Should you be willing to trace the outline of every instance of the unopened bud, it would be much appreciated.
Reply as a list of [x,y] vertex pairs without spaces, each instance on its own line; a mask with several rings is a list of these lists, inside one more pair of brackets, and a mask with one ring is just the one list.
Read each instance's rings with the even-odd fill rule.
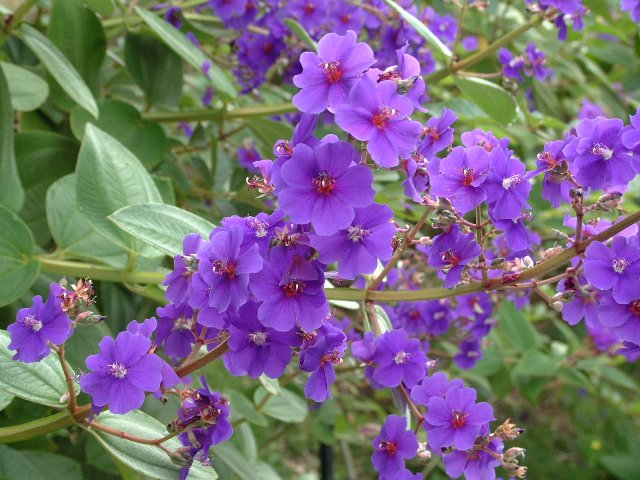
[[61,405],[62,404],[66,403],[69,401],[70,397],[70,395],[68,391],[61,396],[59,401]]
[[519,456],[521,456],[524,460],[525,453],[525,449],[518,447],[512,447],[507,450],[503,455],[503,461],[507,463],[513,463],[515,459]]
[[514,475],[518,478],[523,478],[526,476],[527,472],[527,467],[525,466],[520,466],[515,470]]
[[419,449],[418,447],[417,457],[425,462],[429,460],[430,460],[431,456],[432,456],[431,452],[427,448],[427,444],[425,443],[419,443]]
[[495,431],[495,435],[501,439],[507,441],[516,440],[525,430],[517,427],[516,424],[510,423],[510,419],[506,419],[503,424],[497,427]]
[[556,301],[552,303],[552,306],[555,311],[560,313],[563,309],[563,302],[557,301]]
[[402,79],[396,80],[397,89],[397,93],[402,94],[409,92],[412,89],[419,77],[420,76],[416,75],[406,79]]

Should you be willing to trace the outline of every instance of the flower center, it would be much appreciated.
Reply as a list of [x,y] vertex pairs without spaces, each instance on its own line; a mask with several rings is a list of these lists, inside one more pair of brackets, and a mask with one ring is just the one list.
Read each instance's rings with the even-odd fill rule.
[[320,66],[322,68],[329,83],[335,83],[341,80],[343,73],[340,68],[340,64],[336,61],[337,62],[331,62],[321,63]]
[[366,237],[370,234],[370,231],[360,226],[349,226],[348,229],[348,237],[351,241],[356,242],[362,241]]
[[42,322],[39,320],[33,315],[28,315],[24,320],[23,322],[25,326],[26,326],[35,332],[37,332],[41,330],[43,326]]
[[267,234],[267,230],[270,226],[269,222],[259,220],[256,218],[252,218],[247,222],[250,227],[254,230],[257,238],[264,238]]
[[443,252],[441,257],[443,261],[453,266],[455,266],[459,263],[460,259],[450,250],[445,252]]
[[461,168],[460,173],[462,173],[464,178],[463,180],[463,184],[464,186],[468,186],[472,184],[475,180],[475,172],[473,168],[466,168],[466,167],[462,169]]
[[235,271],[236,266],[233,262],[229,262],[226,258],[221,260],[218,260],[213,262],[212,268],[213,272],[219,275],[226,275],[230,278],[234,278],[236,274]]
[[548,165],[547,169],[553,169],[558,164],[557,159],[550,153],[552,152],[544,151],[537,155],[537,158],[541,161],[545,161]]
[[635,301],[630,304],[630,309],[633,314],[637,316],[640,316],[640,299]]
[[330,363],[335,365],[343,363],[342,362],[342,355],[339,351],[335,350],[322,356],[320,363],[323,365],[327,363]]
[[327,194],[331,193],[335,189],[336,180],[327,172],[320,172],[318,176],[312,181],[316,187],[316,191],[320,193]]
[[400,351],[396,353],[394,357],[394,361],[396,365],[401,365],[407,363],[410,357],[409,353],[402,351]]
[[453,411],[452,412],[452,427],[455,429],[461,428],[465,425],[468,414],[460,411],[459,410],[455,410]]
[[201,417],[205,422],[210,424],[215,423],[217,418],[221,413],[220,409],[210,406],[208,406],[201,410]]
[[396,443],[391,441],[385,440],[383,440],[379,442],[378,447],[378,451],[383,452],[383,451],[387,453],[389,455],[395,455],[398,449],[398,447]]
[[436,127],[432,126],[429,126],[424,129],[424,134],[430,137],[435,141],[439,140],[441,136]]
[[378,82],[380,82],[386,80],[397,80],[401,79],[397,66],[391,66],[384,70],[383,73],[378,76]]
[[192,319],[188,318],[183,315],[179,317],[174,320],[174,325],[177,330],[188,330],[191,328],[192,324]]
[[520,184],[522,181],[522,176],[518,174],[519,175],[514,175],[514,176],[503,179],[502,184],[503,188],[508,190],[509,189],[513,186]]
[[107,365],[109,374],[117,378],[123,378],[127,375],[127,370],[125,366],[121,363],[117,361]]
[[384,106],[382,106],[379,111],[379,112],[374,115],[372,119],[373,124],[379,129],[384,129],[388,124],[392,118],[398,115],[398,110]]
[[295,297],[303,293],[305,284],[296,280],[289,280],[282,288],[284,292],[287,297]]
[[249,340],[255,344],[259,346],[261,346],[265,344],[267,339],[268,334],[265,332],[261,332],[257,331],[259,332],[253,332],[249,333]]
[[613,155],[613,150],[608,147],[607,146],[600,143],[596,143],[593,147],[592,149],[592,153],[603,158],[605,161],[610,159]]
[[274,149],[277,156],[291,156],[293,153],[293,148],[290,142],[286,140],[282,140],[275,145]]
[[628,266],[629,265],[627,260],[623,258],[615,258],[612,262],[612,266],[615,272],[620,274],[624,272]]

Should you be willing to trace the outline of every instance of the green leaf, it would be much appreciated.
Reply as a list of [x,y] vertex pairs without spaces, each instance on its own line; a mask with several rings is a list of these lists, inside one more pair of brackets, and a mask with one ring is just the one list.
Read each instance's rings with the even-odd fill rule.
[[503,88],[496,84],[481,78],[467,77],[463,77],[455,76],[455,83],[465,96],[473,101],[487,114],[502,125],[507,125],[515,118],[517,104],[515,98]]
[[76,194],[76,174],[71,174],[60,179],[48,188],[46,199],[46,211],[48,224],[51,234],[57,245],[59,253],[85,260],[91,260],[118,267],[124,267],[127,260],[126,251],[98,232],[87,220],[77,207]]
[[[67,384],[57,355],[53,352],[47,357],[39,362],[31,363],[23,363],[12,359],[15,351],[9,349],[10,339],[9,332],[0,329],[0,387],[9,393],[32,402],[58,408],[65,406],[68,402],[60,402],[61,397],[67,392]],[[79,389],[76,385],[75,392],[79,394]]]
[[183,86],[183,68],[181,59],[169,48],[163,43],[152,37],[128,32],[126,38],[124,54],[127,69],[133,79],[144,93],[148,104],[153,105],[159,104],[173,107],[179,103]]
[[382,334],[393,330],[392,324],[386,311],[379,305],[375,304],[374,307],[378,324]]
[[443,59],[447,60],[451,58],[453,54],[449,48],[420,20],[407,11],[393,0],[385,0],[387,4],[398,12],[404,20],[408,23],[434,48],[435,52],[440,54]]
[[229,442],[225,442],[212,447],[214,462],[219,462],[223,464],[239,478],[242,480],[254,480],[256,476],[256,472],[254,467],[249,462],[235,446]]
[[236,97],[236,92],[233,84],[223,71],[214,63],[210,61],[203,51],[191,43],[183,34],[168,23],[151,12],[136,6],[135,10],[149,27],[157,34],[160,39],[185,61],[190,64],[200,73],[204,62],[210,62],[211,66],[209,73],[212,85],[223,98],[230,100]]
[[268,392],[272,395],[280,395],[282,390],[279,383],[278,379],[273,379],[268,377],[264,374],[259,376],[259,380],[262,385],[266,390]]
[[7,82],[11,100],[11,105],[14,110],[26,112],[35,110],[42,105],[49,95],[49,88],[47,82],[37,75],[24,68],[5,62],[0,62],[1,68]]
[[115,10],[115,6],[112,0],[85,0],[85,4],[92,10],[96,13],[105,16],[109,16],[113,14]]
[[29,229],[17,215],[4,207],[0,206],[0,255],[0,307],[11,303],[27,292],[38,274],[40,264],[33,258],[35,246],[33,237]]
[[192,233],[198,233],[207,238],[214,228],[213,224],[202,218],[192,213],[177,207],[158,203],[140,203],[119,209],[107,218],[124,231],[146,243],[171,256],[179,254],[182,250],[183,237]]
[[91,124],[87,124],[83,141],[79,154],[77,169],[76,197],[79,209],[96,229],[111,240],[126,249],[138,253],[143,256],[157,256],[155,249],[150,249],[112,223],[107,217],[120,208],[130,205],[147,202],[160,203],[162,200],[153,180],[138,159],[120,143],[107,134]]
[[[178,478],[182,466],[174,464],[168,455],[155,446],[142,444],[134,442],[90,428],[88,429],[102,445],[115,457],[126,465],[150,478],[161,480]],[[95,422],[141,438],[152,439],[163,437],[166,433],[165,426],[152,417],[139,410],[135,410],[123,415],[119,415],[108,412],[102,413]],[[196,461],[190,469],[189,479],[198,480],[215,480],[217,475],[212,467],[205,467]],[[173,451],[182,446],[179,440],[173,438],[162,444]]]
[[14,395],[6,391],[0,391],[0,411],[4,410],[13,400],[15,397]]
[[263,415],[255,409],[255,405],[241,393],[235,390],[230,390],[228,393],[231,403],[233,406],[233,413],[240,415],[240,417],[244,418],[249,422],[262,427],[266,426],[268,422],[265,416]]
[[98,116],[98,108],[95,100],[90,90],[82,78],[70,62],[50,40],[37,30],[30,26],[23,23],[20,27],[19,32],[19,36],[34,53],[65,92],[80,105],[96,117]]
[[638,480],[638,472],[640,472],[640,457],[638,454],[624,453],[614,453],[612,454],[604,455],[599,459],[601,464],[618,479],[623,480]]
[[248,118],[244,120],[254,135],[259,139],[263,146],[265,151],[271,151],[275,142],[280,139],[290,140],[293,135],[293,128],[286,124],[265,118]]
[[[308,413],[308,407],[306,401],[298,395],[287,389],[282,389],[280,396],[271,396],[264,404],[260,410],[261,413],[287,423],[300,423],[304,421]],[[260,387],[255,391],[254,398],[255,405],[260,405],[268,393],[264,388]]]
[[15,140],[16,158],[20,177],[24,187],[28,189],[41,184],[49,185],[59,178],[74,171],[80,144],[71,138],[53,132],[43,131],[28,131],[17,134]]
[[163,160],[167,141],[165,133],[159,123],[143,120],[137,109],[130,104],[114,100],[107,100],[99,103],[99,115],[97,119],[93,119],[89,113],[80,107],[75,107],[71,113],[71,127],[74,134],[80,141],[83,137],[86,124],[89,122],[119,141],[125,147],[139,159],[146,168],[151,168],[157,165]]
[[292,18],[287,18],[283,20],[285,23],[296,36],[306,43],[317,53],[317,44],[309,34],[307,31],[299,22]]
[[523,351],[537,346],[539,342],[539,337],[536,330],[524,315],[516,309],[515,305],[507,300],[503,300],[500,304],[499,309],[499,327],[503,336],[505,337],[506,344],[511,346],[518,350]]
[[13,211],[19,211],[22,205],[24,198],[24,191],[20,182],[16,165],[14,146],[14,115],[11,106],[10,92],[2,69],[0,72],[0,206],[4,206]]
[[92,92],[97,95],[100,89],[100,70],[106,54],[106,39],[101,23],[93,12],[84,6],[81,0],[56,0],[53,5],[48,31],[48,36],[53,44],[60,49],[61,53],[65,56],[84,80]]
[[604,379],[611,383],[637,392],[640,388],[635,380],[631,377],[622,371],[617,368],[605,365],[601,365],[599,370]]
[[66,480],[83,480],[82,472],[80,464],[64,456],[40,451],[15,450],[0,444],[0,478],[8,480],[48,480],[52,478],[60,478]]

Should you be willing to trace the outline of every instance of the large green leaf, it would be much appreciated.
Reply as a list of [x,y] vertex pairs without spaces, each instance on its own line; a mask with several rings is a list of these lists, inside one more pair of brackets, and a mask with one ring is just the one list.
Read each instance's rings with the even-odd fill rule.
[[48,31],[48,36],[52,42],[72,64],[94,94],[98,95],[100,86],[100,70],[106,54],[106,39],[101,23],[93,12],[84,6],[82,0],[56,0],[53,5]]
[[35,54],[63,90],[74,100],[93,115],[98,117],[98,107],[91,91],[75,68],[57,47],[45,36],[37,30],[26,24],[21,24],[19,31],[19,36]]
[[13,211],[17,211],[21,208],[24,198],[24,192],[18,174],[16,166],[14,146],[14,116],[11,104],[10,92],[2,69],[0,69],[0,206],[4,206]]
[[232,99],[236,97],[236,91],[233,84],[223,71],[214,63],[210,61],[206,55],[197,47],[192,43],[178,30],[156,15],[149,11],[139,7],[135,7],[135,9],[145,22],[159,37],[164,42],[185,61],[190,64],[200,72],[205,62],[211,62],[211,67],[209,73],[212,85],[220,95],[226,99]]
[[75,107],[71,113],[71,128],[77,138],[82,139],[86,124],[90,122],[117,140],[140,160],[146,168],[152,168],[162,161],[165,151],[167,140],[162,127],[154,122],[143,120],[137,109],[130,104],[114,100],[107,100],[99,103],[99,116],[95,121],[88,112],[80,107]]
[[222,463],[241,480],[255,480],[256,476],[256,469],[249,461],[233,444],[227,442],[212,447],[214,463]]
[[[90,431],[105,448],[114,456],[128,466],[150,478],[161,480],[174,479],[178,478],[182,466],[174,464],[166,453],[154,446],[137,443],[90,428]],[[119,415],[108,412],[102,413],[95,422],[140,438],[153,439],[166,435],[165,426],[152,417],[141,411],[135,410],[123,415]],[[188,478],[194,480],[215,480],[217,473],[210,467],[203,467],[199,462],[195,461],[190,469]],[[174,450],[182,445],[178,439],[174,438],[162,444],[168,448]]]
[[140,203],[142,204],[131,205],[118,210],[108,217],[112,222],[127,233],[160,250],[171,256],[179,254],[182,250],[182,242],[184,237],[191,233],[198,233],[205,237],[209,236],[215,225],[192,213],[177,207],[156,203]]
[[406,10],[393,0],[385,0],[387,4],[399,13],[401,17],[415,29],[435,50],[445,61],[452,57],[452,52],[424,23]]
[[463,77],[455,76],[455,83],[465,96],[474,102],[486,113],[493,119],[505,126],[511,122],[516,116],[516,101],[514,97],[503,88],[496,84],[481,78],[467,77]]
[[[56,354],[52,353],[47,357],[39,362],[31,363],[24,363],[11,359],[15,352],[9,349],[10,337],[7,331],[0,329],[0,387],[15,396],[40,404],[59,408],[64,406],[68,402],[60,402],[61,398],[67,391],[67,386],[63,371]],[[76,384],[75,392],[79,394],[79,389]]]
[[0,254],[0,307],[13,302],[27,291],[37,276],[39,269],[39,263],[33,258],[35,246],[33,237],[29,229],[17,215],[4,207],[0,206]]
[[42,184],[49,185],[59,178],[74,171],[80,144],[73,139],[53,132],[43,131],[28,131],[17,134],[15,140],[16,157],[20,176],[23,186],[27,188]]
[[169,48],[163,43],[152,37],[129,32],[127,34],[124,52],[126,67],[133,79],[143,91],[149,105],[162,104],[160,105],[176,106],[180,100],[183,84],[183,68],[181,59]]
[[14,110],[21,111],[31,111],[36,109],[41,106],[49,95],[49,88],[47,82],[35,74],[24,68],[5,62],[0,62],[0,66],[7,82],[11,98],[11,105]]
[[271,417],[287,423],[300,423],[304,421],[308,413],[308,407],[305,400],[290,390],[286,389],[282,389],[280,395],[276,396],[271,396],[266,400],[264,404],[262,403],[268,394],[264,387],[260,387],[255,391],[254,398],[255,405],[262,405],[260,412]]
[[77,173],[76,196],[79,209],[99,232],[126,249],[144,256],[157,256],[156,250],[147,247],[109,221],[107,217],[120,208],[130,205],[147,202],[161,203],[162,199],[152,178],[138,159],[120,143],[107,134],[91,124],[87,124],[78,160]]
[[501,334],[505,337],[506,343],[521,351],[536,347],[539,342],[539,337],[537,332],[524,314],[518,310],[512,302],[505,300],[499,304],[499,326]]
[[127,260],[127,255],[125,250],[98,232],[86,219],[84,215],[78,209],[76,198],[76,174],[71,174],[60,179],[48,188],[46,199],[46,211],[48,224],[51,234],[57,245],[59,251],[65,255],[82,259],[95,261],[118,267],[124,267]]
[[73,460],[64,456],[40,451],[16,450],[4,445],[0,445],[0,478],[8,480],[48,480],[52,478],[58,478],[66,480],[83,480],[82,472],[80,464]]

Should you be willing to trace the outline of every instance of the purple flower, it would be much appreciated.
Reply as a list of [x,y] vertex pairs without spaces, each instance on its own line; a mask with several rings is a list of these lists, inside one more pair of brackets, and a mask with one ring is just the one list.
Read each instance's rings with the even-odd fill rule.
[[449,155],[440,162],[438,174],[430,176],[431,186],[431,193],[436,196],[448,198],[456,209],[462,214],[469,212],[482,203],[487,197],[485,192],[481,186],[485,180],[489,171],[490,163],[489,155],[483,148],[476,146],[467,148],[461,147],[455,147]]
[[405,331],[401,329],[397,329],[385,333],[377,338],[377,347],[372,359],[378,365],[373,374],[373,380],[382,385],[395,388],[403,382],[410,388],[425,376],[427,358],[421,349],[419,340],[413,338],[409,339]]
[[582,120],[586,118],[593,119],[597,117],[607,117],[606,113],[601,106],[588,100],[589,99],[583,99],[582,103],[581,108],[578,114],[578,119]]
[[467,370],[472,369],[483,356],[483,352],[480,343],[476,338],[471,337],[463,340],[460,344],[460,349],[459,353],[455,355],[454,360],[459,368]]
[[324,323],[313,336],[303,342],[300,352],[300,369],[312,373],[305,386],[305,396],[317,402],[322,402],[331,397],[330,387],[336,379],[334,365],[342,363],[342,358],[346,349],[346,335],[338,328],[328,323]]
[[632,164],[636,172],[640,173],[640,155],[637,154],[640,153],[640,106],[635,115],[629,117],[630,119],[631,125],[627,127],[623,130],[622,139],[623,145],[627,148],[632,150],[634,154],[631,159]]
[[196,340],[191,329],[196,327],[193,309],[186,304],[177,306],[169,303],[166,307],[157,307],[158,324],[156,341],[158,345],[164,344],[164,353],[173,359],[181,359],[186,357],[191,352],[192,346]]
[[345,35],[348,30],[361,31],[365,20],[365,12],[360,8],[358,6],[340,2],[334,2],[332,6],[335,9],[330,13],[333,20],[333,26],[332,31],[341,35]]
[[440,117],[433,117],[428,120],[426,128],[424,130],[425,136],[419,146],[418,150],[424,157],[428,159],[452,145],[454,138],[454,129],[451,127],[458,118],[452,110],[443,107]]
[[636,344],[640,344],[640,294],[637,298],[630,302],[622,304],[618,302],[609,294],[604,294],[601,298],[598,307],[598,316],[600,324],[605,327],[611,328],[617,337],[621,340]]
[[548,200],[554,208],[559,207],[563,201],[570,202],[570,190],[574,187],[567,178],[570,172],[570,168],[564,156],[563,149],[568,142],[561,140],[547,143],[544,150],[537,155],[537,161],[538,171],[544,171],[542,191],[542,198]]
[[615,237],[610,248],[601,242],[592,242],[586,250],[586,256],[584,262],[585,276],[589,284],[601,290],[611,291],[616,302],[623,304],[634,301],[640,297],[640,246],[635,239],[628,240],[622,237]]
[[253,277],[252,291],[257,299],[262,303],[259,308],[258,315],[260,322],[265,326],[283,332],[291,331],[297,324],[304,330],[310,332],[318,328],[329,313],[329,305],[324,290],[324,276],[322,268],[315,262],[309,262],[300,257],[295,257],[292,264],[283,261],[266,264],[264,270]]
[[544,53],[536,48],[535,44],[531,43],[527,45],[525,51],[527,56],[524,67],[525,73],[529,76],[534,76],[540,80],[544,80],[552,76],[552,72],[549,68],[545,67],[546,59]]
[[332,33],[325,35],[318,43],[318,54],[310,52],[304,52],[300,57],[300,62],[303,68],[302,73],[293,77],[294,84],[302,90],[293,97],[293,104],[301,111],[311,113],[319,113],[328,108],[331,110],[347,101],[349,90],[358,77],[375,62],[371,48],[366,43],[357,43],[357,37],[354,31],[349,31],[343,36]]
[[445,372],[438,372],[424,378],[420,385],[414,386],[411,390],[411,398],[416,402],[422,405],[427,405],[430,399],[434,396],[444,398],[448,390],[452,388],[463,388],[464,386],[463,381],[459,379],[453,379],[449,381]]
[[[452,228],[451,233],[439,235],[435,240],[429,252],[429,265],[436,267],[444,267],[442,271],[446,272],[445,287],[451,288],[460,282],[464,267],[472,260],[479,256],[481,252],[481,248],[475,240],[473,233],[466,234],[462,234],[458,228]],[[435,242],[438,237],[445,238],[446,235],[447,241]]]
[[428,401],[425,428],[427,430],[429,443],[432,448],[437,449],[454,446],[457,450],[467,450],[472,448],[482,429],[495,419],[491,405],[485,402],[476,403],[476,391],[471,388],[449,388],[444,397],[434,396]]
[[165,13],[165,20],[170,24],[177,29],[181,29],[183,25],[181,11],[181,7],[174,6],[167,9]]
[[621,0],[621,9],[624,11],[628,11],[633,21],[640,22],[640,0]]
[[482,186],[487,196],[486,200],[491,207],[490,211],[492,218],[499,220],[507,219],[512,220],[521,216],[523,208],[528,208],[527,201],[532,187],[525,175],[526,167],[524,163],[515,158],[508,155],[501,149],[495,149],[490,153],[491,169]]
[[145,391],[152,392],[159,390],[162,377],[162,362],[160,358],[148,352],[151,346],[151,341],[144,335],[125,331],[118,334],[115,340],[111,337],[104,337],[99,344],[101,353],[89,356],[86,360],[86,365],[92,371],[79,379],[82,390],[90,395],[94,406],[100,408],[109,405],[109,409],[114,413],[123,414],[142,406],[145,396]]
[[281,208],[297,223],[311,223],[318,235],[330,235],[350,226],[354,218],[354,207],[365,207],[373,203],[374,191],[371,187],[373,176],[367,167],[353,164],[358,162],[358,156],[354,148],[346,142],[335,142],[318,145],[314,150],[303,143],[295,147],[293,157],[282,166],[281,174],[287,186],[277,194]]
[[257,170],[254,164],[254,162],[261,160],[261,155],[253,145],[249,144],[244,147],[237,148],[238,161],[242,166],[248,170],[253,171]]
[[411,120],[407,117],[413,112],[413,105],[411,100],[398,94],[396,83],[390,80],[386,80],[376,83],[367,76],[363,76],[353,87],[349,93],[349,104],[345,103],[335,109],[335,121],[344,130],[360,141],[368,142],[367,149],[374,161],[384,167],[392,167],[399,164],[399,158],[408,156],[415,148],[419,136],[422,131],[422,127],[420,123]]
[[211,234],[209,244],[202,247],[198,252],[198,256],[201,260],[198,269],[198,276],[206,288],[199,290],[199,295],[193,295],[190,300],[190,305],[195,308],[200,308],[207,304],[221,313],[230,309],[234,311],[248,300],[249,275],[258,272],[262,269],[263,261],[258,251],[258,245],[254,244],[247,248],[241,248],[243,240],[243,231],[240,227],[233,225],[228,230],[220,228],[215,229]]
[[58,283],[51,283],[49,296],[46,303],[43,303],[43,298],[39,295],[33,297],[33,306],[19,310],[16,317],[16,321],[7,328],[11,338],[8,348],[17,351],[12,359],[27,363],[38,362],[49,355],[50,351],[49,342],[56,345],[62,345],[72,333],[72,323],[69,317],[62,309],[61,296],[65,291]]
[[326,264],[338,262],[338,272],[340,277],[344,279],[354,279],[357,274],[371,274],[376,268],[378,259],[384,261],[389,259],[393,253],[391,242],[397,231],[396,227],[390,222],[393,216],[393,211],[385,205],[373,204],[367,207],[354,209],[355,214],[350,226],[330,236],[322,236],[311,233],[311,244],[320,254],[320,261]]
[[277,378],[283,374],[293,355],[292,346],[299,344],[299,337],[295,329],[287,332],[282,332],[262,326],[257,317],[258,307],[256,303],[250,302],[240,308],[237,315],[232,317],[229,329],[230,337],[228,342],[230,350],[225,357],[237,368],[245,372],[252,378],[258,378],[262,373],[271,378]]
[[195,233],[184,236],[183,245],[183,254],[174,256],[174,269],[165,279],[162,284],[167,286],[166,295],[167,299],[176,304],[182,304],[186,302],[193,275],[198,271],[198,258],[195,254],[205,242],[200,235]]
[[631,154],[624,146],[622,142],[623,122],[619,119],[607,119],[599,117],[593,119],[583,119],[576,128],[577,135],[563,150],[564,154],[569,161],[573,161],[578,168],[576,178],[583,186],[598,189],[626,185],[635,175],[631,162],[632,158]]
[[290,16],[298,20],[304,28],[309,29],[313,28],[324,22],[328,7],[327,0],[292,0],[287,6]]
[[[443,461],[447,475],[451,478],[457,478],[464,474],[465,478],[469,480],[493,480],[496,478],[495,469],[501,465],[501,461],[489,454],[483,451],[470,449],[465,451],[454,451],[443,456]],[[502,454],[504,447],[503,442],[499,439],[495,439],[486,447],[497,454]]]
[[598,293],[592,289],[584,288],[587,283],[583,275],[576,277],[570,277],[558,283],[557,290],[560,292],[575,292],[570,301],[563,303],[562,314],[562,318],[570,325],[576,325],[584,318],[587,325],[596,325],[598,322]]
[[411,459],[417,454],[418,444],[416,436],[411,430],[407,430],[407,419],[393,414],[388,416],[382,428],[380,433],[373,441],[374,452],[371,458],[371,460],[375,468],[380,474],[382,478],[395,478],[395,475],[403,471],[405,467],[405,459]]
[[499,62],[503,65],[503,72],[504,76],[521,82],[523,81],[522,72],[524,68],[524,59],[518,56],[514,57],[512,53],[507,48],[500,48],[498,55]]

